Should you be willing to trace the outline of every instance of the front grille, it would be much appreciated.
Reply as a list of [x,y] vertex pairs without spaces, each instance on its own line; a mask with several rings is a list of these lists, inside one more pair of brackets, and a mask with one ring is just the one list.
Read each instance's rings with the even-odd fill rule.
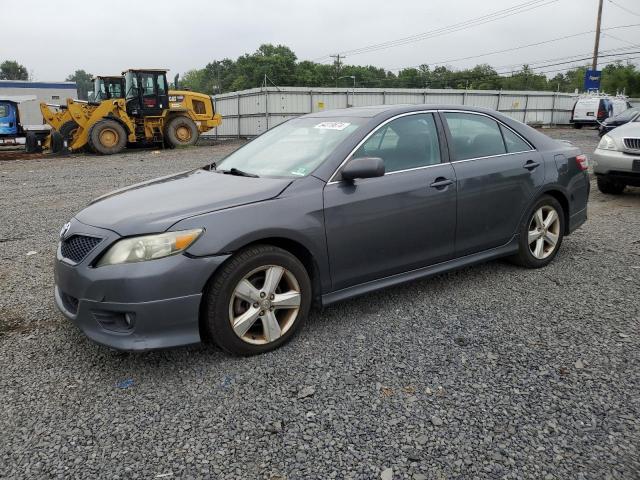
[[72,235],[72,236],[64,240],[61,245],[61,252],[63,257],[77,263],[81,262],[102,240],[101,238],[81,235]]
[[624,143],[626,148],[634,150],[640,150],[640,138],[624,138]]

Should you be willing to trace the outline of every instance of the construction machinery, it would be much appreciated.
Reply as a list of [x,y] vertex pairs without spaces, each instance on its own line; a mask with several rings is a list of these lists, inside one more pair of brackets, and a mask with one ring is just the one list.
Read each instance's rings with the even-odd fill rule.
[[[61,141],[55,140],[52,138],[45,139],[43,143],[44,147],[54,151],[63,147],[63,142],[70,144],[76,132],[78,125],[72,116],[66,104],[62,105],[58,104],[40,103],[40,109],[44,120],[54,131],[59,133]],[[73,102],[79,105],[88,114],[99,105],[101,101],[119,98],[124,98],[124,77],[121,75],[97,75],[91,79],[93,85],[93,89],[89,94],[89,100],[87,101],[74,99]]]
[[[92,150],[101,154],[113,154],[121,152],[127,145],[163,144],[170,147],[187,146],[195,144],[200,134],[221,125],[221,115],[215,113],[212,98],[204,94],[183,90],[173,90],[169,92],[165,69],[130,69],[123,72],[124,84],[124,98],[112,96],[103,99],[103,89],[94,82],[95,101],[85,102],[71,99],[55,113],[45,104],[41,104],[41,110],[46,121],[65,138],[67,148],[73,152],[88,146]],[[110,89],[104,88],[105,95]]]

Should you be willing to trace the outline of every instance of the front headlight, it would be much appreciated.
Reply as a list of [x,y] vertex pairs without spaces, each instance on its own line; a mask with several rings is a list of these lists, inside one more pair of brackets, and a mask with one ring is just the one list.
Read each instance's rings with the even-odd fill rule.
[[603,135],[597,147],[598,148],[600,149],[615,150],[617,149],[614,141],[610,136],[605,134],[606,135]]
[[109,249],[98,262],[97,267],[108,265],[112,265],[138,262],[162,258],[182,252],[192,244],[202,233],[204,229],[196,229],[183,231],[169,232],[159,234],[142,236],[127,238],[120,240],[113,245]]

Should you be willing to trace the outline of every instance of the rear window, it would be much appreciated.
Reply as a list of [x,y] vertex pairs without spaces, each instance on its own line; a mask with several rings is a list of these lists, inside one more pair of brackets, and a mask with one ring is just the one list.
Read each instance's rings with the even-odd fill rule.
[[9,109],[7,105],[4,105],[0,104],[0,117],[7,117],[9,114]]
[[450,131],[453,143],[453,155],[455,160],[461,160],[505,154],[506,150],[501,131],[497,122],[486,116],[474,114],[449,112],[444,114],[448,126]]

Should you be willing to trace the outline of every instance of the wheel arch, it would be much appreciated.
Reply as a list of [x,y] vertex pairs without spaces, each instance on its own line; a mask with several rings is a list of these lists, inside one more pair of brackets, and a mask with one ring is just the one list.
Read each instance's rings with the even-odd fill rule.
[[523,214],[523,219],[530,207],[544,195],[549,195],[559,202],[562,208],[565,221],[564,230],[563,234],[567,236],[570,232],[569,224],[570,226],[570,213],[569,200],[566,192],[561,187],[552,185],[540,191],[532,201],[530,205]]
[[200,303],[198,324],[201,338],[206,341],[211,341],[208,335],[204,323],[207,315],[206,306],[207,292],[217,272],[225,266],[235,255],[239,251],[258,245],[268,245],[280,248],[288,252],[300,261],[309,275],[312,291],[312,305],[321,306],[321,298],[322,292],[320,268],[312,253],[306,246],[299,242],[290,238],[279,236],[272,236],[253,240],[244,244],[235,250],[233,254],[221,264],[216,269],[208,278],[203,288],[203,294]]
[[128,136],[132,133],[127,123],[119,117],[114,115],[106,115],[102,117],[102,119],[107,120],[112,120],[118,123],[125,129],[125,132]]

